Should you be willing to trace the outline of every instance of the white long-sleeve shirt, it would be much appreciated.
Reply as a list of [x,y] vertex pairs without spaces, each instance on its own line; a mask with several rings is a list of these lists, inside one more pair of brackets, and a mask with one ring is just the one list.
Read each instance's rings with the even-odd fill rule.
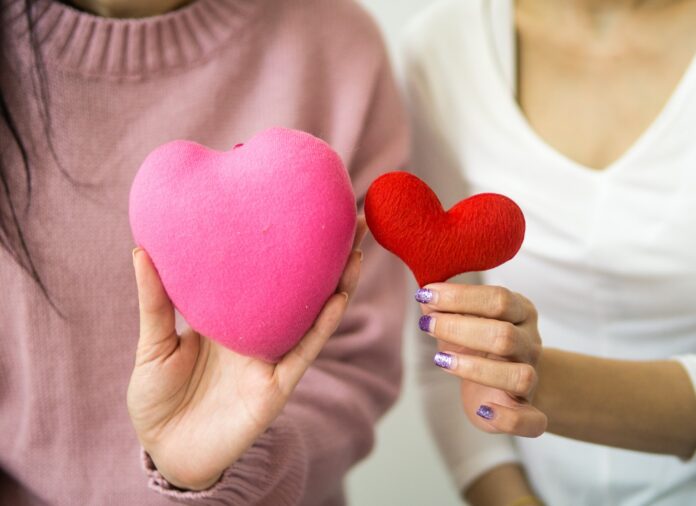
[[[601,172],[583,166],[551,148],[531,129],[515,100],[513,6],[511,0],[444,0],[425,10],[406,31],[405,44],[406,83],[413,113],[416,171],[436,190],[446,208],[469,194],[489,191],[507,194],[521,206],[527,221],[527,237],[517,257],[503,266],[482,274],[482,281],[520,291],[534,302],[540,314],[539,326],[544,345],[597,356],[634,360],[649,360],[676,357],[695,381],[696,377],[696,57],[660,114],[627,152]],[[675,457],[637,452],[582,442],[548,434],[534,440],[485,434],[474,429],[461,411],[457,379],[438,370],[429,361],[435,351],[432,339],[422,339],[422,379],[425,408],[437,442],[459,489],[467,487],[476,477],[500,463],[521,460],[535,489],[549,505],[679,506],[696,504],[696,461],[684,462]],[[663,414],[668,431],[670,413]]]

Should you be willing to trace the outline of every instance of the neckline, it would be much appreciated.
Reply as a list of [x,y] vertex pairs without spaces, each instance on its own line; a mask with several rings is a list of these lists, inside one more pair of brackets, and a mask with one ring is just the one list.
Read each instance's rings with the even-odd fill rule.
[[[85,12],[55,0],[37,0],[33,5],[34,27],[45,64],[64,72],[99,78],[136,79],[177,70],[202,61],[240,32],[262,0],[196,0],[178,9],[161,15],[131,19],[107,18]],[[28,43],[27,23],[22,2],[10,0],[8,6],[3,5],[3,17],[9,21],[23,45]]]
[[[696,52],[692,57],[681,77],[663,106],[650,123],[620,156],[603,168],[593,168],[571,158],[545,141],[531,125],[511,91],[506,86],[503,73],[503,65],[496,50],[492,24],[494,23],[490,2],[486,2],[488,8],[481,11],[484,19],[481,20],[486,56],[484,65],[489,75],[492,86],[498,96],[493,98],[494,104],[502,104],[492,109],[505,113],[505,119],[512,120],[516,129],[527,142],[556,161],[560,165],[574,173],[596,178],[603,178],[619,172],[639,155],[662,133],[678,112],[692,86],[692,81],[696,80]],[[513,43],[515,39],[514,32],[514,4],[512,17]]]

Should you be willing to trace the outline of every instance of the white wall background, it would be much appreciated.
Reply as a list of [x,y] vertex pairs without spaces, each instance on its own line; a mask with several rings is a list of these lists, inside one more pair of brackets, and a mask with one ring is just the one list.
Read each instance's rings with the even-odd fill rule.
[[[414,340],[423,337],[416,332],[417,318],[414,313],[405,324],[411,330],[405,338],[404,349],[404,360],[405,374],[402,395],[397,404],[382,421],[378,428],[376,447],[371,456],[353,470],[347,480],[347,492],[350,506],[445,506],[462,504],[447,474],[429,434],[422,414],[415,376],[415,359]],[[373,14],[381,26],[396,65],[398,58],[398,42],[401,30],[411,17],[434,0],[361,0]],[[415,292],[416,286],[414,281],[411,286]]]

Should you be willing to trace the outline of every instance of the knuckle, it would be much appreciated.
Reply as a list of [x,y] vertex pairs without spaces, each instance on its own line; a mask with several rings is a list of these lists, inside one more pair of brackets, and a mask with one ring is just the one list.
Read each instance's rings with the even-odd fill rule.
[[455,285],[451,286],[447,284],[446,288],[440,290],[440,296],[442,301],[446,304],[450,306],[457,306],[461,305],[464,300],[463,289],[462,287]]
[[491,311],[493,317],[498,318],[506,314],[512,303],[513,296],[509,289],[502,287],[495,287],[495,288],[492,294]]
[[525,304],[527,309],[528,319],[533,321],[537,321],[538,319],[538,311],[536,307],[532,302],[525,298]]
[[457,365],[460,373],[464,378],[474,381],[481,379],[483,373],[481,365],[477,360],[470,360],[459,360]]
[[296,355],[298,359],[304,368],[308,368],[311,364],[311,360],[309,356],[309,353],[306,348],[306,344],[300,341],[296,348]]
[[525,364],[516,368],[516,374],[514,392],[518,395],[526,396],[531,392],[535,385],[536,381],[536,371],[531,365]]
[[514,351],[516,342],[516,327],[511,323],[505,322],[496,326],[492,350],[496,355],[505,356],[511,355]]
[[327,317],[321,321],[316,321],[315,323],[308,333],[309,334],[310,332],[317,336],[326,337],[333,335],[337,331],[341,322],[340,317],[341,316],[327,315]]
[[434,333],[440,337],[445,338],[449,338],[456,337],[459,332],[458,324],[455,320],[448,316],[443,316],[436,317],[435,331]]
[[462,319],[458,316],[454,315],[455,316],[449,316],[445,318],[446,323],[446,327],[445,331],[446,335],[445,337],[455,344],[462,345],[467,345],[468,325],[467,321]]

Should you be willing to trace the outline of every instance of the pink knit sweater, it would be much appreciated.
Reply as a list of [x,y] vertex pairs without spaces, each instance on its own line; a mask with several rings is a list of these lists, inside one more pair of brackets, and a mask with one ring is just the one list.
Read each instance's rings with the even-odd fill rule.
[[[0,75],[2,89],[25,139],[35,139],[29,146],[34,182],[30,208],[20,217],[37,267],[64,318],[51,309],[33,281],[0,249],[0,505],[162,505],[177,501],[195,505],[248,504],[343,504],[342,480],[347,470],[372,448],[374,423],[396,398],[400,375],[400,339],[404,300],[404,273],[395,260],[367,239],[360,287],[342,325],[300,384],[280,417],[210,490],[196,493],[176,490],[161,478],[141,451],[126,411],[125,396],[138,334],[138,316],[127,214],[128,188],[141,161],[155,146],[174,139],[187,138],[223,150],[274,124],[306,130],[325,139],[340,153],[350,171],[360,206],[369,183],[382,172],[403,166],[407,149],[405,122],[379,33],[367,15],[352,0],[200,0],[167,15],[140,20],[100,19],[51,0],[36,0],[35,29],[46,66],[53,143],[61,169],[46,148],[46,138],[28,91],[32,86],[26,71],[32,66],[21,0],[0,0],[14,70]],[[18,210],[26,197],[19,154],[9,141],[5,124],[0,126],[0,152],[10,165]]]

